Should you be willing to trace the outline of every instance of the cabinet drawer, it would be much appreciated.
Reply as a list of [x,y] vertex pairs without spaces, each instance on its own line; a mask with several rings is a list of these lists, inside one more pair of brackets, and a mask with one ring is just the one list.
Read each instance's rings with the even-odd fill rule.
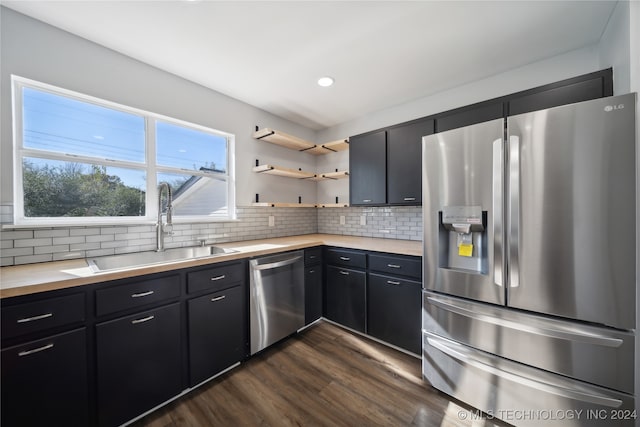
[[315,247],[317,248],[313,248],[305,249],[304,253],[305,265],[306,266],[316,264],[321,262],[322,260],[322,248],[320,247]]
[[82,293],[66,296],[46,299],[34,302],[15,305],[1,308],[1,318],[2,322],[1,329],[3,339],[45,330],[51,328],[84,321],[85,317],[85,295]]
[[180,295],[180,275],[174,275],[165,277],[130,283],[96,291],[96,310],[98,316],[133,308],[139,307],[177,297]]
[[228,288],[237,283],[244,281],[243,263],[237,263],[235,264],[219,266],[199,271],[191,272],[187,274],[187,285],[188,293],[192,293],[205,290],[211,291],[215,291]]
[[327,263],[331,265],[336,265],[355,268],[366,268],[366,257],[365,253],[351,251],[338,249],[327,249]]
[[417,278],[421,278],[422,274],[421,269],[421,259],[417,257],[409,257],[369,254],[369,270],[374,271]]

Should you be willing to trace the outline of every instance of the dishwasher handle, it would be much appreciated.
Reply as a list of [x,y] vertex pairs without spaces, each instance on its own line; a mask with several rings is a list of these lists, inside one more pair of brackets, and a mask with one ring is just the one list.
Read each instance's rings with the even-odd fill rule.
[[260,265],[252,265],[252,269],[255,270],[264,270],[277,268],[293,264],[302,259],[301,255],[296,257],[292,258],[281,261]]

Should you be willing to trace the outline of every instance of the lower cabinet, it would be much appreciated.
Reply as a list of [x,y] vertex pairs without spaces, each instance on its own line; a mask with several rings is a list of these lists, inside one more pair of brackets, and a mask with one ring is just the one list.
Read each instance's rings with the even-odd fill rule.
[[368,329],[368,334],[379,339],[417,354],[421,354],[421,335],[420,331],[421,319],[421,282],[414,281],[391,276],[370,273],[368,279],[368,297],[367,301]]
[[242,286],[239,285],[228,289],[188,300],[187,304],[188,312],[189,338],[189,364],[190,386],[194,386],[243,359],[244,355],[244,321],[245,313]]
[[1,401],[2,411],[1,426],[85,426],[90,424],[89,419],[86,328],[77,329],[4,349],[1,353],[1,377],[2,397]]
[[316,265],[309,267],[305,267],[305,325],[312,323],[322,317],[322,265]]
[[[119,425],[151,409],[178,394],[182,391],[181,331],[180,302],[105,322],[96,325],[96,337],[98,422],[100,426],[114,426]],[[81,425],[76,422],[68,425]]]
[[360,332],[366,332],[366,318],[365,314],[366,304],[366,272],[360,271],[333,266],[327,266],[326,295],[326,317],[329,319]]

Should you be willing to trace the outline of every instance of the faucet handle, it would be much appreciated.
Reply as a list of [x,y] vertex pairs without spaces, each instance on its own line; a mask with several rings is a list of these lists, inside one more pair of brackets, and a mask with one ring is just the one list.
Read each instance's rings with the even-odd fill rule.
[[163,232],[168,235],[173,235],[175,234],[173,230],[173,224],[168,223],[164,223],[162,227]]

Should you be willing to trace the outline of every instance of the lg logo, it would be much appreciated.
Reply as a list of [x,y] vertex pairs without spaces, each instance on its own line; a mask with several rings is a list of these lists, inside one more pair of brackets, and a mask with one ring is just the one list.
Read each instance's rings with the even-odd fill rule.
[[611,111],[624,109],[624,104],[619,104],[617,105],[608,105],[604,107],[604,111],[607,112],[611,112]]

